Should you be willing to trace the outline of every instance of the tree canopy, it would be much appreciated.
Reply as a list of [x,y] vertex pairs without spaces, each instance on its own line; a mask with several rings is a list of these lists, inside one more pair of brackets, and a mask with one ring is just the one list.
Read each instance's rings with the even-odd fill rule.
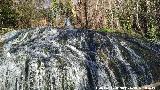
[[54,27],[58,27],[63,28],[64,26],[65,18],[70,18],[70,20],[72,24],[75,28],[82,28],[100,30],[112,30],[129,33],[137,33],[141,35],[150,38],[160,37],[160,0],[49,0],[50,2],[47,8],[43,7],[45,6],[45,0],[1,0],[0,7],[0,11],[1,27],[13,27],[17,26],[19,28],[27,28],[32,27],[33,22],[30,21],[35,20],[37,20],[44,19],[50,24],[47,25],[51,25]]

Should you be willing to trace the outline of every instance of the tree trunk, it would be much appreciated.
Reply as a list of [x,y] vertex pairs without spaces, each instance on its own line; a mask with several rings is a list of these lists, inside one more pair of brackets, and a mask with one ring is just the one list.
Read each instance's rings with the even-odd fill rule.
[[84,3],[84,12],[85,16],[84,14],[85,18],[85,24],[84,28],[87,29],[88,27],[88,17],[87,13],[88,15],[87,6],[87,0],[85,0]]
[[148,28],[148,24],[147,13],[147,5],[146,0],[145,1],[141,1],[140,3],[141,11],[139,15],[140,17],[139,16],[140,22],[140,26],[144,36],[147,37]]

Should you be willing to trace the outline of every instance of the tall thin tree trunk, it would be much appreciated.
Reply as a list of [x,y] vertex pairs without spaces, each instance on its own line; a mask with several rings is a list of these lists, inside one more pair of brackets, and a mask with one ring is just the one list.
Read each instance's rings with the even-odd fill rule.
[[160,33],[160,0],[156,0],[155,4],[156,3],[155,5],[156,7],[156,20],[157,32]]
[[112,4],[112,0],[109,0],[109,6],[111,17],[111,26],[112,30],[114,26],[113,25],[113,20],[114,22],[113,18],[114,20],[113,15]]
[[146,37],[147,36],[148,28],[148,20],[147,17],[148,17],[147,13],[148,15],[147,10],[147,4],[146,0],[144,0],[140,2],[141,10],[140,15],[139,19],[140,17],[140,26],[144,36]]
[[88,17],[87,13],[88,15],[87,6],[87,0],[85,0],[84,3],[84,8],[85,20],[85,27],[83,28],[87,29],[88,27]]

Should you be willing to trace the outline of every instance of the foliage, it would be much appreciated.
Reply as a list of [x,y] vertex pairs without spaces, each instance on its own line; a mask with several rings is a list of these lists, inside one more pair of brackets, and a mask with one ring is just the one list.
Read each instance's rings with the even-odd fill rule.
[[100,32],[114,32],[116,31],[109,28],[103,28],[98,31]]
[[3,35],[8,32],[13,31],[13,29],[7,28],[1,28],[0,33],[0,35]]
[[16,4],[13,3],[12,0],[3,0],[1,6],[1,17],[0,15],[1,23],[1,27],[7,27],[14,26],[12,27],[18,26],[18,28],[25,28],[32,27],[33,22],[30,22],[33,20],[46,19],[47,21],[51,25],[55,27],[64,27],[65,19],[70,17],[72,25],[76,28],[81,28],[94,29],[99,30],[103,32],[121,31],[122,31],[129,34],[136,33],[141,35],[144,37],[153,39],[154,38],[159,38],[160,36],[160,5],[160,1],[158,0],[51,0],[51,3],[48,8],[44,8],[44,6],[45,0],[18,0],[16,1],[20,1]]
[[52,14],[51,19],[52,17],[52,25],[56,27],[59,27],[61,23],[62,25],[63,23],[62,27],[64,24],[64,19],[70,17],[71,17],[72,13],[71,15],[72,11],[71,13],[72,9],[71,11],[72,7],[71,4],[71,0],[63,1],[65,0],[52,0],[51,7]]
[[16,24],[17,17],[18,15],[15,11],[15,10],[12,6],[13,3],[12,0],[1,0],[0,3],[0,19],[1,23],[0,21],[0,26],[1,30],[3,28],[11,27],[15,28]]

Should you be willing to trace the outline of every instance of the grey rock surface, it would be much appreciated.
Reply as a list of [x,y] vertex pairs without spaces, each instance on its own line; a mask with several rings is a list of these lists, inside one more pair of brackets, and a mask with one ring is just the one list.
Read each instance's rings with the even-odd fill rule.
[[146,42],[142,40],[121,35],[113,34],[105,34],[93,31],[87,30],[62,30],[50,28],[46,28],[26,29],[8,33],[1,37],[1,43],[4,43],[1,45],[0,60],[0,90],[95,90],[102,87],[109,88],[109,90],[114,90],[110,87],[139,87],[151,84],[160,81],[160,45]]

